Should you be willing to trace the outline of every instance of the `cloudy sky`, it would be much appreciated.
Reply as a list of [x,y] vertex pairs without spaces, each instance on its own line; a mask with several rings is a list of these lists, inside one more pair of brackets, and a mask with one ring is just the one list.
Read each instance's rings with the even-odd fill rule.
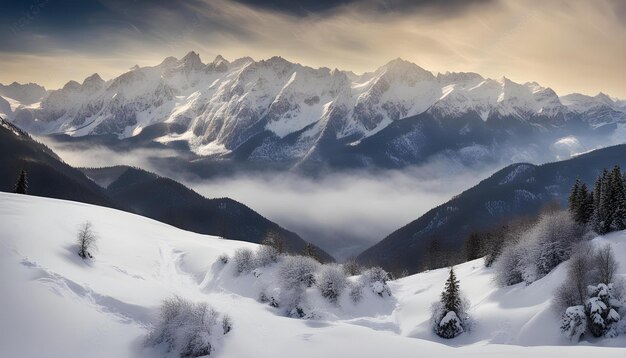
[[600,91],[626,99],[626,0],[450,0],[269,0],[10,0],[4,0],[0,18],[0,83],[37,81],[49,88],[58,88],[70,79],[81,80],[95,71],[108,78],[118,75],[134,65],[153,65],[170,55],[181,57],[190,50],[198,51],[206,63],[219,53],[229,59],[246,56],[261,59],[279,55],[296,62],[316,67],[324,66],[362,72],[372,70],[394,58],[401,57],[434,72],[457,71],[474,71],[493,78],[508,77],[518,82],[535,81],[553,88],[560,94],[575,92],[595,94]]

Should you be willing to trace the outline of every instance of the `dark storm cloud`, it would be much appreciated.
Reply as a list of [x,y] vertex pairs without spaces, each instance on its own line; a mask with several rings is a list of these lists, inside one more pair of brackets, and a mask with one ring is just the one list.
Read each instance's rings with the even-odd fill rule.
[[319,15],[341,7],[347,5],[354,5],[367,11],[372,12],[383,12],[381,13],[412,11],[424,11],[445,14],[454,14],[476,4],[485,4],[495,2],[492,0],[364,0],[268,0],[233,0],[241,3],[259,8],[282,12],[298,16],[306,16],[314,14]]

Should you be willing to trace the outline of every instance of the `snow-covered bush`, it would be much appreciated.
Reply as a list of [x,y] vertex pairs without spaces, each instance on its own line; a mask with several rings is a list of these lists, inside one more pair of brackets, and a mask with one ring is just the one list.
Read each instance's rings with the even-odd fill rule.
[[347,279],[344,271],[341,266],[333,264],[322,265],[322,266],[316,282],[322,296],[327,299],[332,303],[336,303],[338,299],[347,286]]
[[224,254],[223,254],[218,257],[218,262],[219,262],[224,265],[228,263],[229,262],[229,258],[228,255]]
[[619,322],[621,318],[618,312],[621,305],[612,295],[613,285],[599,284],[600,285],[588,287],[590,297],[586,302],[584,307],[588,320],[588,329],[594,336],[598,337],[607,335],[612,336],[616,336],[613,326],[615,323]]
[[570,211],[558,211],[543,215],[533,229],[534,236],[528,239],[535,242],[531,251],[532,256],[537,258],[536,264],[539,277],[543,277],[562,262],[568,259],[571,251],[572,245],[580,241],[584,234],[584,228],[576,223],[572,217]]
[[351,260],[346,261],[342,266],[347,276],[353,276],[360,275],[363,271],[363,267],[360,265],[355,261],[351,259]]
[[315,274],[321,264],[309,257],[299,256],[285,256],[278,269],[278,276],[281,287],[281,297],[280,301],[286,309],[288,316],[302,318],[309,316],[309,312],[306,311],[305,293],[307,289],[315,284]]
[[350,298],[355,304],[361,301],[363,294],[364,285],[363,280],[360,279],[355,281],[351,281],[349,284],[349,294]]
[[224,335],[225,335],[231,331],[233,325],[231,317],[228,315],[224,315],[222,318],[222,331]]
[[507,286],[516,284],[524,281],[524,275],[522,271],[523,267],[522,263],[524,258],[524,251],[522,247],[516,244],[516,245],[505,247],[494,265],[496,282],[501,286]]
[[386,283],[389,279],[389,274],[385,270],[380,267],[373,267],[368,269],[363,272],[361,278],[366,285],[370,287],[372,291],[382,297],[391,296],[391,291]]
[[233,262],[235,266],[235,270],[236,274],[248,273],[252,271],[255,267],[255,259],[253,251],[247,248],[240,248],[235,251],[233,258]]
[[271,246],[265,245],[261,245],[257,250],[255,259],[258,266],[268,266],[273,264],[277,262],[280,255],[277,249]]
[[164,345],[168,352],[174,352],[182,357],[197,357],[209,355],[215,350],[222,337],[232,329],[232,322],[230,317],[221,315],[205,303],[194,303],[179,297],[174,297],[163,302],[160,311],[160,320],[157,325],[152,328],[146,343],[151,346]]
[[441,295],[441,300],[433,304],[431,308],[431,323],[433,331],[442,338],[448,339],[453,338],[466,331],[470,331],[471,323],[467,310],[469,306],[469,302],[462,294],[460,290],[459,283],[454,272],[453,268],[451,268],[445,286],[444,290]]
[[542,215],[537,222],[526,231],[518,233],[518,237],[507,244],[495,264],[497,282],[503,286],[512,285],[522,282],[531,283],[551,272],[556,266],[570,257],[572,247],[584,237],[584,228],[575,222],[568,211],[553,211]]
[[580,305],[568,307],[562,317],[560,330],[569,339],[573,341],[578,341],[585,332],[587,327],[587,321],[583,306]]
[[624,333],[626,324],[621,321],[620,311],[624,306],[624,298],[623,285],[621,279],[616,282],[591,284],[596,279],[600,277],[614,279],[614,273],[616,268],[612,251],[606,247],[595,251],[591,245],[586,244],[577,247],[568,263],[568,268],[566,280],[556,292],[554,302],[557,309],[563,312],[561,330],[567,337],[573,340],[578,340],[582,335],[589,333],[596,337],[611,337]]
[[279,303],[277,299],[272,295],[269,295],[265,289],[262,289],[259,295],[259,302],[263,303],[267,303],[270,306],[275,308],[279,307]]

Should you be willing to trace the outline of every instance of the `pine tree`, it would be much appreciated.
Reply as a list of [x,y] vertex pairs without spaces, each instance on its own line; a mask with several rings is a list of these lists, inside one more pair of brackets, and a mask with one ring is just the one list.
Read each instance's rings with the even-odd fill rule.
[[626,195],[622,178],[621,168],[616,164],[611,173],[611,201],[613,210],[611,214],[611,230],[622,230],[626,229]]
[[455,337],[469,329],[470,325],[469,318],[465,311],[460,290],[459,281],[456,277],[453,267],[450,267],[449,276],[445,284],[444,292],[442,292],[440,302],[435,305],[431,319],[435,333],[443,338],[449,339]]
[[453,267],[451,267],[449,272],[449,276],[445,284],[444,290],[441,294],[441,301],[446,311],[453,311],[458,314],[462,304],[460,294],[460,289],[459,285],[460,281],[456,277]]
[[426,251],[427,265],[427,269],[435,269],[443,266],[442,263],[443,261],[442,248],[437,238],[433,238],[430,243]]
[[600,234],[604,234],[610,231],[609,224],[610,226],[610,215],[609,215],[611,208],[610,197],[609,172],[605,167],[602,174],[597,179],[594,188],[594,209],[593,226],[595,231]]
[[581,186],[579,178],[577,178],[573,186],[572,186],[568,200],[569,206],[569,210],[574,218],[578,217],[578,214],[580,210],[581,198],[580,186]]
[[484,255],[483,244],[483,240],[480,233],[472,232],[468,238],[465,243],[465,249],[466,259],[469,261],[482,257]]
[[592,220],[594,210],[593,205],[593,193],[588,190],[587,186],[584,182],[580,188],[580,206],[577,214],[575,217],[575,221],[581,224],[587,224]]
[[23,194],[27,194],[28,187],[27,176],[27,172],[23,169],[22,169],[19,175],[18,180],[13,191],[14,193]]

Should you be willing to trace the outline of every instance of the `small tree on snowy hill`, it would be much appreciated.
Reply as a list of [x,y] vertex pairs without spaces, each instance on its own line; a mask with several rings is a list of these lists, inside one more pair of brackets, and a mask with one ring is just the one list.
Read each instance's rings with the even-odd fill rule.
[[433,328],[436,334],[443,338],[449,339],[457,336],[469,328],[469,318],[465,310],[467,303],[462,296],[460,290],[459,281],[456,277],[453,267],[450,267],[449,276],[445,284],[445,288],[441,295],[441,300],[434,305],[431,319],[433,324]]
[[91,251],[95,250],[96,242],[97,238],[93,230],[92,225],[88,220],[87,222],[83,223],[79,230],[77,237],[77,241],[79,248],[78,253],[80,257],[84,259],[89,258],[93,258]]
[[23,168],[20,173],[16,184],[15,185],[13,192],[19,194],[27,194],[28,188],[27,173]]
[[615,258],[611,245],[606,244],[603,248],[598,249],[594,257],[594,264],[596,268],[595,275],[595,282],[608,283],[614,282],[615,274],[619,266],[619,264]]

